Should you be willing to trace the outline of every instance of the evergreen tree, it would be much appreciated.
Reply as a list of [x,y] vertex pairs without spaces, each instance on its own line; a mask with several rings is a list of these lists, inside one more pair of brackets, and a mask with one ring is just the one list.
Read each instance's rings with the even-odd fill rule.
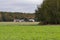
[[37,20],[41,21],[43,24],[60,24],[60,0],[44,0],[41,6],[37,7],[39,8],[37,9],[35,15],[36,13],[36,15]]

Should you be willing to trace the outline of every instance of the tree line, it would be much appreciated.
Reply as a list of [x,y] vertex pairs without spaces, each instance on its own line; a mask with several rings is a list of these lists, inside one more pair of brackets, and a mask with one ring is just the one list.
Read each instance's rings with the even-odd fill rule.
[[16,12],[0,12],[0,22],[9,22],[14,20],[15,19],[19,19],[30,18],[34,18],[35,15],[32,13],[28,13]]

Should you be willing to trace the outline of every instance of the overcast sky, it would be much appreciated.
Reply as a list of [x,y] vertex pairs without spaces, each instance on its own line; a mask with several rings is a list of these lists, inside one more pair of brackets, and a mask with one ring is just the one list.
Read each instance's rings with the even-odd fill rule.
[[37,5],[42,3],[42,0],[0,0],[0,11],[4,11],[13,12],[34,12],[37,7]]

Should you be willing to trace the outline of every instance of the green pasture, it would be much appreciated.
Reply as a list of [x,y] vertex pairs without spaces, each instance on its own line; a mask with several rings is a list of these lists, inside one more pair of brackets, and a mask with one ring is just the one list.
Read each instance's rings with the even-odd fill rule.
[[38,25],[37,26],[38,22],[33,23],[35,22],[25,22],[21,23],[17,22],[0,22],[0,40],[60,40],[60,25]]

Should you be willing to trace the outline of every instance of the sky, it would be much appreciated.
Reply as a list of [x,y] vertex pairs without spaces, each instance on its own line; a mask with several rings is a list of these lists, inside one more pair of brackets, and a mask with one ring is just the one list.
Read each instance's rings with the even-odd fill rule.
[[41,4],[43,1],[44,0],[0,0],[0,11],[4,11],[11,12],[22,12],[31,13],[35,12],[36,8],[37,10],[37,5]]

